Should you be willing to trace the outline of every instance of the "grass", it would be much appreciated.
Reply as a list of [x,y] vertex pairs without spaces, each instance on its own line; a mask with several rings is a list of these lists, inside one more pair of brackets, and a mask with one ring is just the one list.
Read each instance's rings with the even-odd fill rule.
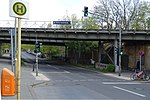
[[21,66],[24,66],[25,68],[26,65],[24,61],[22,59],[21,62]]

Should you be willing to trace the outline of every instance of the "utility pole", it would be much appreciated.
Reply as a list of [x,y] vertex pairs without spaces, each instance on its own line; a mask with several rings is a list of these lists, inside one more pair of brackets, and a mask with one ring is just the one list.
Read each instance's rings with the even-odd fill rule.
[[36,49],[35,47],[36,51],[36,65],[35,63],[36,67],[36,76],[38,76],[38,58],[37,45],[38,43],[37,38],[37,34],[36,36],[36,44],[35,45]]
[[36,76],[38,76],[38,53],[36,53]]
[[119,29],[119,67],[118,76],[121,76],[121,53],[120,55],[121,51],[121,43],[122,45],[121,40],[122,36],[121,38],[122,31],[121,24],[120,22]]

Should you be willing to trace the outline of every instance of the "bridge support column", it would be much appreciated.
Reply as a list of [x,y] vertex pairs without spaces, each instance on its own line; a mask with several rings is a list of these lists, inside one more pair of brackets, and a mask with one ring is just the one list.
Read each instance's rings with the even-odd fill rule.
[[68,59],[68,48],[69,47],[65,46],[65,60],[67,63]]
[[118,43],[117,39],[115,40],[114,41],[114,62],[115,68],[115,72],[118,72],[119,70],[119,66],[117,64],[118,59],[117,58],[118,47]]
[[102,41],[99,41],[98,46],[98,60],[99,64],[101,61],[101,57],[103,44]]
[[2,57],[2,42],[0,42],[0,57]]

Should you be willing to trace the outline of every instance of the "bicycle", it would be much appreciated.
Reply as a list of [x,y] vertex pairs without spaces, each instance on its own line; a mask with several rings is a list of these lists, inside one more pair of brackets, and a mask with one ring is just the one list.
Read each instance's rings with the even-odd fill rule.
[[141,79],[145,81],[148,81],[150,78],[150,77],[144,70],[138,71],[135,69],[134,73],[131,74],[130,77],[131,80],[141,80]]

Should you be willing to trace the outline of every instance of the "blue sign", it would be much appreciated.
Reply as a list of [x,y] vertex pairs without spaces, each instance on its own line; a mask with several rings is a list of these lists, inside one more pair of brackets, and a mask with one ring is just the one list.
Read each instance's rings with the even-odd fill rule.
[[53,21],[53,24],[57,24],[66,25],[70,25],[71,23],[71,21]]

